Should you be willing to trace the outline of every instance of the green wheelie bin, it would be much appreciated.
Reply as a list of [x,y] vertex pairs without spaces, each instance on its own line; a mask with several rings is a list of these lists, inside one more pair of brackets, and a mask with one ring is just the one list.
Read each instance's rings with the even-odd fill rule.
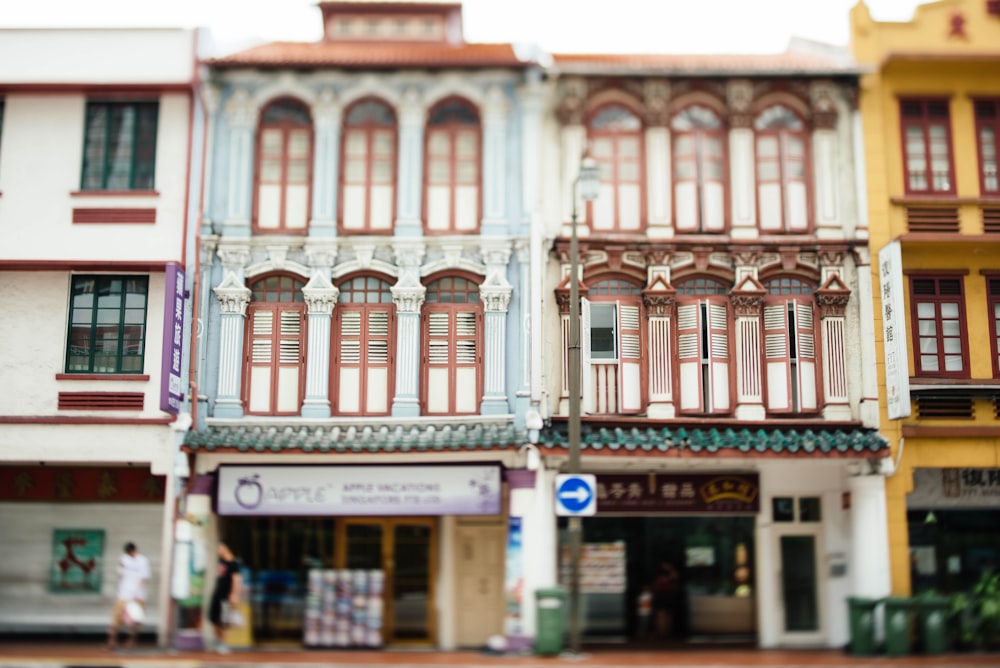
[[859,597],[848,597],[847,601],[848,605],[850,636],[850,653],[854,655],[872,655],[875,650],[875,619],[877,606],[881,603],[881,599],[875,599]]
[[890,597],[885,600],[884,620],[885,630],[885,642],[886,654],[893,656],[904,656],[910,652],[912,640],[914,602],[911,598],[899,597]]
[[535,653],[541,655],[557,655],[564,649],[564,639],[566,631],[566,603],[567,593],[565,588],[560,587],[537,589],[535,593],[536,603],[536,618]]
[[947,597],[925,595],[916,598],[919,625],[922,638],[922,649],[925,654],[941,654],[946,652],[948,648],[947,624],[950,602]]

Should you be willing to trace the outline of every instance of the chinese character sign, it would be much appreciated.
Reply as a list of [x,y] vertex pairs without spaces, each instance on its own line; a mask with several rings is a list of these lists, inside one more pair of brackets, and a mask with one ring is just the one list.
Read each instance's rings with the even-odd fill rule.
[[103,564],[104,531],[100,529],[54,529],[49,582],[49,592],[54,593],[79,594],[77,593],[96,594],[101,593]]
[[911,411],[909,387],[908,354],[905,334],[906,330],[905,311],[903,307],[903,287],[901,249],[899,242],[891,242],[879,251],[879,266],[883,345],[885,360],[885,378],[887,410],[889,419],[898,419],[908,417]]
[[176,414],[180,412],[184,396],[182,384],[182,358],[185,302],[185,273],[176,263],[168,263],[165,275],[166,286],[165,291],[161,377],[160,410]]

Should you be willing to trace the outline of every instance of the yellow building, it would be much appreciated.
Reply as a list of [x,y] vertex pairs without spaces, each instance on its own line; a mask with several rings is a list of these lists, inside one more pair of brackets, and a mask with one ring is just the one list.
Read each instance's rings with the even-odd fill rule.
[[851,11],[852,52],[864,71],[859,102],[864,131],[869,223],[875,304],[882,433],[891,441],[894,465],[886,480],[892,594],[904,595],[931,588],[944,592],[967,588],[987,566],[1000,564],[1000,328],[1000,186],[996,169],[1000,128],[1000,0],[944,0],[919,6],[908,23],[875,22],[863,1]]

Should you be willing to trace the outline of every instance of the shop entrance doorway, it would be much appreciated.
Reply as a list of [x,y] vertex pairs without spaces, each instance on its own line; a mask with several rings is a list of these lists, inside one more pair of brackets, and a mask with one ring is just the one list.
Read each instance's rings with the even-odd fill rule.
[[[624,642],[635,645],[658,645],[681,642],[755,643],[757,635],[754,516],[599,516],[583,518],[583,548],[581,556],[581,608],[584,643]],[[565,540],[565,521],[560,521],[560,562],[563,585],[568,581],[568,549]],[[677,573],[671,586],[664,587],[662,571],[671,569]]]
[[437,518],[413,518],[223,517],[220,536],[230,544],[244,568],[250,602],[254,643],[303,643],[309,572],[315,569],[360,572],[382,571],[383,575],[381,644],[432,645],[436,636],[436,619],[434,613],[437,530]]

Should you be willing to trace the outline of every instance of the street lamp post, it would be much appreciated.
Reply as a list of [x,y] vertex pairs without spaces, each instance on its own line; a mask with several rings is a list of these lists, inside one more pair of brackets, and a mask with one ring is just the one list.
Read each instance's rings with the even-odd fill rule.
[[[581,405],[580,311],[579,288],[579,259],[577,225],[577,200],[592,201],[598,197],[600,182],[600,169],[595,160],[587,155],[583,156],[578,177],[574,180],[571,222],[570,264],[569,357],[569,403],[568,432],[569,445],[568,474],[577,474],[581,472],[580,455],[581,427],[580,423]],[[568,606],[569,622],[569,647],[571,652],[579,654],[581,642],[580,598],[580,557],[582,537],[582,525],[580,516],[569,516],[568,521],[568,537],[570,565]]]

